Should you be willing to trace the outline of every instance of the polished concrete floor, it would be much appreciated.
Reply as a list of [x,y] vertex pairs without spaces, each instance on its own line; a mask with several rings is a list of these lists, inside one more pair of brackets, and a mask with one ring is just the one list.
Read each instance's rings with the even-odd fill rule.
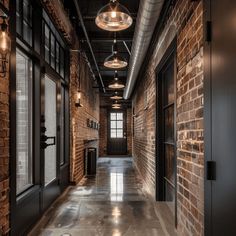
[[32,236],[40,235],[47,236],[136,236],[163,236],[167,235],[171,236],[176,235],[173,219],[168,206],[164,203],[157,203],[152,201],[146,196],[142,190],[142,182],[138,175],[133,168],[132,158],[99,158],[96,178],[85,178],[80,185],[74,187],[70,187],[63,196],[59,198],[45,214],[37,225],[29,235]]

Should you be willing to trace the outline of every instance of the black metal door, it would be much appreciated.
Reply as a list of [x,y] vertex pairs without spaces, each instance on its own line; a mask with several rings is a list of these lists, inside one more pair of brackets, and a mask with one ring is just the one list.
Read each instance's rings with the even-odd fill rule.
[[126,111],[118,110],[120,111],[111,110],[108,114],[108,132],[107,151],[108,155],[126,155],[127,153],[127,135],[126,130],[127,124]]
[[205,146],[206,168],[205,197],[205,235],[236,235],[235,218],[236,220],[236,180],[235,176],[236,170],[236,158],[235,154],[236,136],[236,68],[235,64],[236,56],[236,48],[235,44],[236,40],[236,1],[227,0],[223,1],[219,0],[213,0],[209,1],[205,1],[207,9],[206,20],[211,21],[206,29],[208,33],[205,45],[205,64],[206,68],[204,86],[205,84],[205,109],[204,113],[205,117]]

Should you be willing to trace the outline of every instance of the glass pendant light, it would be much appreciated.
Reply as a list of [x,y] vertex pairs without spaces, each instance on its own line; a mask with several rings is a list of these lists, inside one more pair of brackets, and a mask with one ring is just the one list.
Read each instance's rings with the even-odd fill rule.
[[104,30],[111,31],[119,31],[124,30],[128,28],[132,25],[133,20],[127,8],[122,5],[116,0],[110,0],[110,2],[106,5],[100,9],[95,20],[96,25],[100,28]]
[[121,89],[125,87],[125,85],[120,82],[119,83],[118,75],[117,71],[115,71],[115,75],[114,80],[108,87],[112,89]]
[[105,59],[104,64],[105,67],[115,69],[120,69],[126,67],[128,64],[126,60],[118,54],[118,50],[116,40],[115,38],[114,43],[112,49],[112,54]]
[[120,96],[119,95],[117,91],[116,90],[115,95],[111,96],[110,98],[113,100],[120,100],[124,97]]
[[120,109],[121,108],[121,104],[118,104],[118,102],[116,100],[115,103],[112,104],[112,108],[115,109]]

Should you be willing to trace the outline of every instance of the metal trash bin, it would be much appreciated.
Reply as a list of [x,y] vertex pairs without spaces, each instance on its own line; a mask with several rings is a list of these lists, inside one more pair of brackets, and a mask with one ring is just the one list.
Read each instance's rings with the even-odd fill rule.
[[92,176],[96,175],[97,158],[96,148],[88,148],[86,149],[85,150],[85,158],[84,162],[85,166],[84,173],[85,176]]

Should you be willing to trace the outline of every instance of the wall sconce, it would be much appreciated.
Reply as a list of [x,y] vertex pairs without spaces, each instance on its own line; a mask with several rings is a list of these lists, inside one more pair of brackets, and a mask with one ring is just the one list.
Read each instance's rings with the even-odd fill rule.
[[8,27],[7,23],[6,22],[6,17],[4,16],[0,16],[2,22],[0,25],[0,56],[1,54],[0,61],[0,77],[6,77],[7,67],[8,60],[7,59],[7,55],[10,51],[11,47],[11,41],[7,31]]
[[75,104],[76,107],[83,107],[83,105],[81,103],[81,95],[82,95],[81,91],[78,91],[77,94],[77,102]]

